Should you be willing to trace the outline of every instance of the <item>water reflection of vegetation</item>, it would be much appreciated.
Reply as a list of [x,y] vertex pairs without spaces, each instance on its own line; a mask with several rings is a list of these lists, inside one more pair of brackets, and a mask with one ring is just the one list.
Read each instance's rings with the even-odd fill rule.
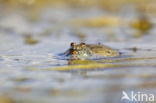
[[[148,66],[146,67],[152,66],[156,66],[155,64],[141,64],[131,63],[133,64],[125,63],[124,65],[124,62],[128,62],[132,61],[130,62],[149,60],[156,60],[156,57],[148,57],[146,58],[142,57],[138,58],[140,57],[136,58],[131,58],[115,59],[109,59],[93,60],[70,60],[68,61],[68,65],[59,67],[49,68],[44,68],[41,70],[54,70],[61,71],[76,70],[87,70],[102,69],[118,68],[123,68],[130,67],[141,66],[143,67]],[[29,68],[29,70],[37,70],[39,69],[35,68],[31,67],[33,68]]]

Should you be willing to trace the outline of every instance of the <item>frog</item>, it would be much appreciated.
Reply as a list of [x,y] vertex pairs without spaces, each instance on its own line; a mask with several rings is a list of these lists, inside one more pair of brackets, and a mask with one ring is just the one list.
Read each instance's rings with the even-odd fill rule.
[[81,44],[75,44],[77,43],[73,42],[70,44],[70,48],[65,52],[64,53],[65,55],[69,57],[70,56],[71,58],[78,59],[84,59],[88,58],[87,59],[93,56],[94,55],[105,57],[116,57],[120,56],[120,53],[116,50],[104,45],[100,44],[87,44],[83,42],[79,43]]

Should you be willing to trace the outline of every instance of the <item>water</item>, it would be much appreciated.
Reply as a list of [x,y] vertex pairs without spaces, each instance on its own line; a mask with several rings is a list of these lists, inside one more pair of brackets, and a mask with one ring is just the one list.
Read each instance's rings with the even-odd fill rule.
[[[126,19],[124,16],[124,11],[120,12],[117,16],[97,8],[83,10],[79,9],[74,9],[63,7],[65,8],[49,8],[44,10],[41,13],[36,21],[31,21],[32,17],[27,17],[24,11],[17,9],[11,13],[5,12],[3,11],[0,18],[0,103],[5,98],[11,100],[16,103],[111,103],[120,102],[127,103],[127,101],[121,101],[122,91],[129,93],[132,91],[136,92],[151,93],[156,95],[156,83],[155,81],[156,76],[155,66],[156,58],[155,33],[156,35],[155,24],[153,27],[148,33],[139,38],[134,38],[133,35],[136,31],[129,26],[130,22],[136,17],[136,13],[131,9],[126,11],[132,11],[127,14]],[[118,50],[122,53],[121,57],[116,58],[112,58],[113,62],[105,62],[105,59],[95,60],[104,64],[114,64],[119,66],[117,67],[95,68],[85,69],[83,68],[71,70],[65,70],[61,71],[52,69],[62,67],[68,65],[68,61],[62,58],[58,58],[58,54],[67,50],[73,41],[78,43],[83,42],[95,44],[101,43]],[[77,18],[81,19],[93,17],[104,17],[109,16],[114,18],[125,19],[127,25],[122,25],[117,23],[117,27],[111,24],[100,27],[89,27],[78,21],[75,25],[73,22]],[[29,40],[26,42],[26,35],[31,34],[33,40],[39,41],[35,44],[31,44]],[[136,53],[132,48],[136,47]],[[48,71],[47,68],[51,68]]]

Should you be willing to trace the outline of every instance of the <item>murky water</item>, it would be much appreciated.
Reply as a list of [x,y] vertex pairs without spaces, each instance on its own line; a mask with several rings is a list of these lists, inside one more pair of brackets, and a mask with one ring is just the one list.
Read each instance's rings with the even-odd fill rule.
[[[155,36],[156,32],[155,25],[156,20],[153,15],[149,17],[153,25],[151,29],[143,35],[136,36],[139,32],[130,26],[133,20],[139,16],[132,6],[123,10],[118,13],[113,13],[97,8],[82,9],[76,8],[72,9],[67,7],[58,7],[56,8],[46,8],[39,15],[35,12],[33,16],[28,15],[27,10],[20,10],[19,8],[14,10],[0,10],[1,14],[0,15],[0,103],[1,101],[8,103],[121,103],[119,102],[130,103],[129,101],[121,101],[122,91],[126,91],[129,95],[133,90],[136,94],[137,92],[154,94],[156,97],[156,70],[155,72],[156,64],[156,45]],[[94,44],[100,43],[116,49],[122,53],[121,57],[113,58],[98,58],[92,61],[99,63],[98,65],[102,65],[103,67],[98,66],[87,68],[82,64],[79,68],[75,66],[71,67],[67,65],[69,61],[57,55],[67,50],[73,41],[78,43],[83,42]],[[108,21],[101,24],[93,22],[95,20],[100,17],[107,20],[109,18],[111,22]],[[1,4],[1,8],[6,9]],[[91,21],[86,21],[88,17]],[[10,102],[6,102],[9,98]],[[64,70],[60,69],[62,66]]]

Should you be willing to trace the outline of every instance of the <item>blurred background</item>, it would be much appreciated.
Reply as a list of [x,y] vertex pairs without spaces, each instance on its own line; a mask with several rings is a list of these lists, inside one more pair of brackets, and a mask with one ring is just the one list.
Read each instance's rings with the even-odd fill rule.
[[[121,103],[132,103],[129,101],[121,101],[122,91],[129,93],[132,91],[136,92],[151,93],[156,94],[156,73],[155,69],[156,55],[155,37],[156,33],[156,5],[156,0],[0,0],[0,103],[76,103],[112,103],[116,102]],[[68,61],[57,57],[59,53],[62,53],[68,49],[72,41],[78,43],[83,42],[93,44],[103,44],[118,50],[121,52],[123,56],[113,59],[119,62],[106,62],[109,64],[115,64],[119,65],[118,67],[98,69],[93,67],[88,70],[82,68],[81,70],[73,68],[75,70],[54,71],[52,68],[57,68],[67,66]],[[51,68],[50,70],[45,70],[45,68]],[[98,60],[104,64],[105,62]],[[36,68],[35,70],[29,68]]]

